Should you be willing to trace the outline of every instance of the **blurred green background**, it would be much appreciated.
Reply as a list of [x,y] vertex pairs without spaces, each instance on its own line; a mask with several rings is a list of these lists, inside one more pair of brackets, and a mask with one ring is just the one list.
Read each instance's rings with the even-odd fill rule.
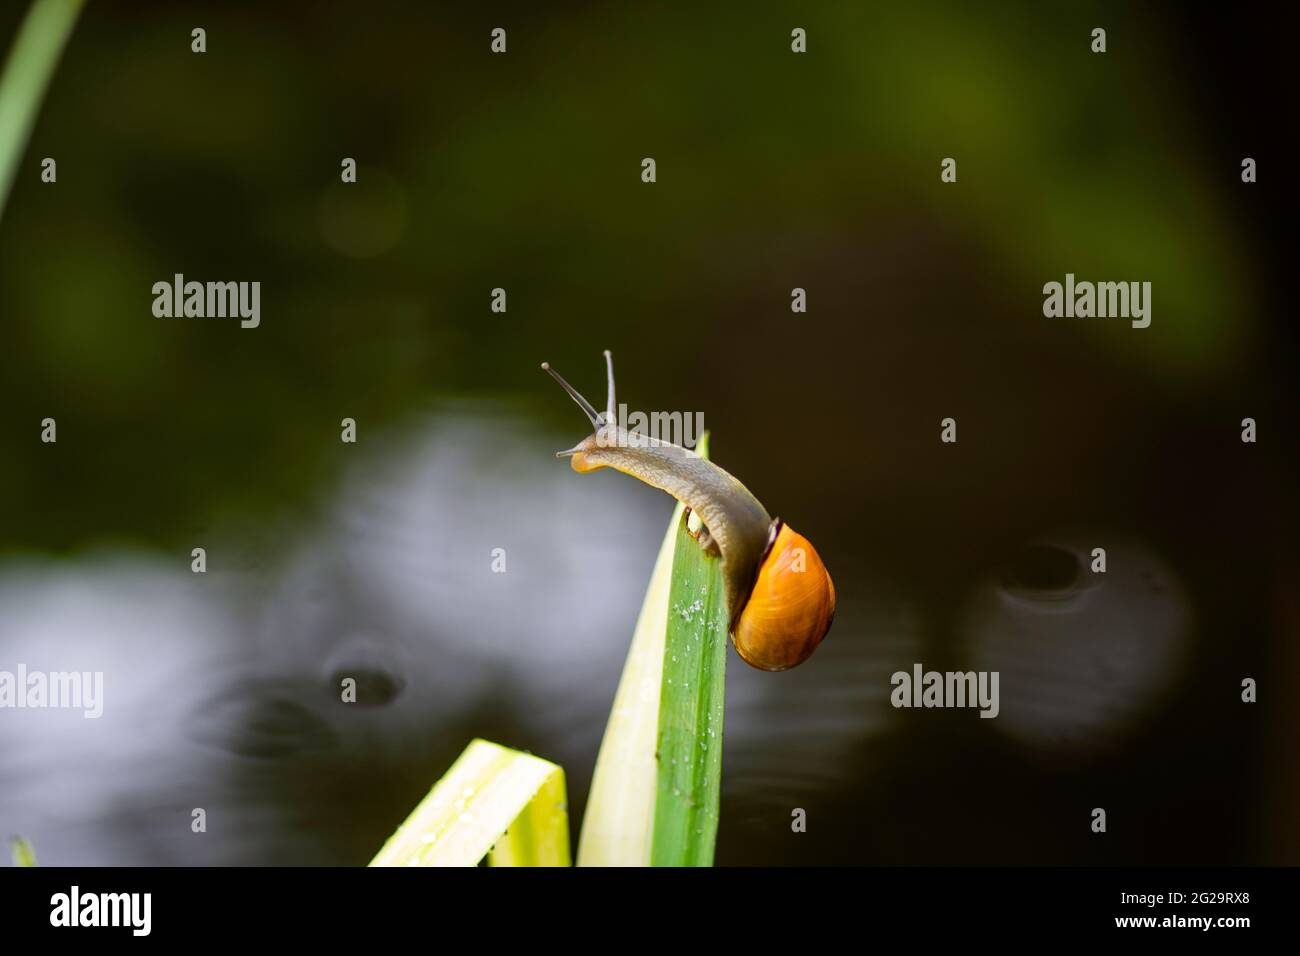
[[[823,448],[818,481],[868,489],[899,453],[940,455],[929,434],[940,411],[958,412],[982,433],[968,466],[1012,460],[1029,480],[1042,480],[1046,436],[1089,431],[1076,416],[1106,407],[1148,423],[1168,406],[1231,388],[1246,410],[1258,402],[1251,360],[1268,354],[1271,316],[1260,287],[1265,238],[1240,227],[1271,187],[1238,182],[1239,154],[1212,141],[1191,75],[1197,65],[1176,27],[1151,11],[1008,7],[1004,16],[938,4],[676,11],[654,5],[468,6],[388,3],[372,17],[346,5],[89,5],[58,71],[0,231],[6,500],[48,496],[57,507],[18,511],[4,529],[16,542],[70,547],[92,530],[165,542],[209,509],[269,507],[291,500],[337,457],[336,421],[347,413],[373,428],[431,395],[465,392],[539,394],[547,414],[566,415],[534,368],[541,357],[570,370],[608,345],[619,354],[624,394],[644,408],[702,408],[738,455],[771,461],[762,440]],[[1154,325],[1140,334],[1116,322],[1046,323],[1039,289],[1065,274],[1154,282]],[[153,318],[150,286],[174,274],[263,282],[263,328]],[[29,423],[54,414],[69,437],[56,456],[32,454]],[[110,494],[79,494],[88,475],[138,475]],[[488,54],[488,30],[507,21],[515,38],[504,58]],[[1113,39],[1102,57],[1081,40],[1101,16]],[[38,163],[47,154],[59,160],[58,188],[41,188]],[[790,26],[809,30],[811,53],[789,53]],[[790,315],[791,287],[809,289],[810,314]],[[488,311],[490,289],[501,286],[511,299],[505,316]],[[343,156],[360,163],[355,189],[338,182]],[[958,158],[958,184],[939,183],[942,157]],[[189,29],[208,30],[209,53],[190,53]],[[657,158],[659,183],[640,183],[641,157]],[[850,421],[860,441],[832,443]],[[1124,394],[1124,378],[1141,387],[1141,401]]]
[[[1296,715],[1207,712],[1203,703],[1277,664],[1284,607],[1294,609],[1294,340],[1282,253],[1282,67],[1262,19],[1148,4],[496,4],[107,4],[91,0],[66,50],[27,148],[0,230],[0,554],[70,559],[105,541],[187,555],[196,534],[226,521],[264,535],[338,482],[354,451],[338,441],[340,418],[355,417],[364,443],[452,400],[502,403],[557,449],[582,437],[581,418],[536,366],[546,358],[586,392],[599,392],[601,348],[615,353],[621,398],[633,408],[703,410],[718,460],[817,543],[846,595],[857,581],[882,580],[926,612],[925,645],[936,662],[958,639],[958,600],[973,579],[1036,536],[1064,527],[1121,527],[1173,563],[1192,597],[1198,644],[1161,723],[1092,774],[1150,789],[1151,839],[1131,835],[1118,851],[1011,838],[1005,857],[1169,862],[1265,859],[1277,850],[1272,788],[1256,772],[1276,728]],[[1019,819],[1001,796],[1023,786],[1077,787],[990,743],[957,756],[934,724],[894,755],[896,782],[918,752],[946,767],[919,780],[835,791],[846,822],[867,802],[885,815],[913,812],[918,850],[847,851],[827,841],[748,852],[722,830],[721,861],[988,859],[987,847],[959,818]],[[1070,271],[1081,279],[1151,281],[1153,324],[1043,318],[1041,287]],[[262,326],[244,331],[235,320],[155,319],[150,286],[179,272],[191,280],[260,280]],[[959,814],[933,794],[991,760],[1006,764],[990,793]],[[1198,813],[1226,805],[1232,822],[1193,834]],[[24,10],[14,2],[0,14],[6,46]],[[1184,809],[1172,811],[1156,789],[1173,777]],[[1258,446],[1237,439],[1245,415],[1261,423]],[[958,445],[937,441],[942,417],[958,419]],[[1240,182],[1241,157],[1259,159],[1260,183]],[[509,53],[489,54],[489,31],[506,27]],[[38,181],[43,156],[58,160],[57,186]],[[58,445],[38,442],[44,417],[58,419]],[[1108,29],[1108,53],[1089,52],[1092,27]],[[791,54],[790,29],[807,29],[809,53]],[[808,314],[790,313],[791,288],[808,290]],[[619,533],[608,516],[592,515],[592,537]],[[339,183],[342,158],[357,159],[358,183]],[[958,182],[940,183],[940,160],[957,159]],[[656,158],[658,182],[641,183],[641,158]],[[191,28],[207,30],[207,53],[190,52]],[[492,288],[508,290],[508,312],[489,310]],[[1210,764],[1178,776],[1192,754]]]

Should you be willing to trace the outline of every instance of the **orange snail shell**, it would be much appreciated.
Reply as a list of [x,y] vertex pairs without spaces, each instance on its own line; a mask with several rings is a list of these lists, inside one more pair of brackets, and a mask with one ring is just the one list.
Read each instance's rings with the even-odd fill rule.
[[775,541],[762,561],[751,593],[732,635],[737,652],[750,666],[769,671],[786,670],[803,662],[811,655],[828,631],[834,616],[836,604],[834,587],[829,574],[815,549],[809,541],[782,523]]

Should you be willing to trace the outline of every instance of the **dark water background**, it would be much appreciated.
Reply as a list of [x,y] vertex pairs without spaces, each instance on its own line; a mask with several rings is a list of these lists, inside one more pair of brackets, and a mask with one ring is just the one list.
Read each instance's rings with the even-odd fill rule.
[[[718,460],[817,545],[834,575],[841,604],[831,636],[805,668],[766,676],[730,657],[719,863],[1300,863],[1296,770],[1295,337],[1283,243],[1283,42],[1249,8],[1216,18],[1171,7],[1007,5],[1000,14],[947,4],[691,9],[621,5],[204,5],[90,4],[64,56],[0,227],[0,668],[104,670],[105,715],[0,710],[0,831],[27,835],[43,863],[364,863],[474,735],[534,751],[566,767],[575,835],[608,709],[671,501],[619,475],[576,476],[551,455],[584,435],[582,418],[536,365],[547,358],[587,392],[601,393],[600,349],[614,349],[622,399],[635,409],[703,410]],[[891,709],[889,674],[915,664],[1002,671],[1002,714]],[[1040,287],[1065,276],[1154,282],[1152,325],[1043,319]],[[179,272],[200,280],[261,280],[263,324],[153,318],[150,286]],[[337,702],[340,673],[361,675],[358,705]],[[42,187],[33,171],[47,154],[59,161],[58,186]],[[1085,567],[1094,546],[1109,549],[1102,584]],[[509,54],[488,54],[489,29],[508,28]],[[790,27],[809,30],[810,54],[789,54]],[[1094,25],[1109,28],[1109,53],[1087,53]],[[341,157],[358,158],[358,184],[338,184]],[[939,184],[939,159],[958,157],[958,183]],[[1239,182],[1245,155],[1259,159],[1260,183]],[[189,53],[191,27],[208,30],[208,54]],[[1258,705],[1238,700],[1246,676],[1261,681]],[[809,313],[790,314],[792,287],[808,289]],[[6,45],[22,11],[13,3],[0,16]],[[343,416],[358,420],[357,445],[337,440]],[[58,419],[58,444],[38,442],[43,417]],[[659,182],[639,182],[641,157],[657,158]],[[952,415],[960,441],[940,444],[939,419]],[[1087,827],[1095,806],[1110,814],[1104,838]],[[1257,445],[1237,438],[1246,415],[1259,421]],[[490,573],[492,548],[507,548],[508,574]],[[508,289],[508,313],[488,310],[492,288]],[[195,546],[207,548],[209,573],[189,573]],[[208,810],[208,833],[190,833],[192,808]],[[790,832],[793,807],[808,811],[808,833]]]

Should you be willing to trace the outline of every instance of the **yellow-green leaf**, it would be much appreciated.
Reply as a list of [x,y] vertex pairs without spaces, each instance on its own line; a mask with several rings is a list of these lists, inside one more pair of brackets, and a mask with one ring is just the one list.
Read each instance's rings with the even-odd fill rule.
[[13,836],[11,843],[12,858],[14,867],[33,867],[37,865],[34,851],[30,843],[20,836]]
[[475,739],[373,859],[371,866],[477,866],[486,856],[491,866],[569,866],[570,858],[564,771],[554,763],[480,739]]

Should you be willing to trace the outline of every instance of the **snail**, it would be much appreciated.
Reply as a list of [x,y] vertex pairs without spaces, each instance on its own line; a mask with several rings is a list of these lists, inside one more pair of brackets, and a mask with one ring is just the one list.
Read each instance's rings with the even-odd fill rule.
[[605,350],[609,392],[603,416],[547,363],[541,363],[585,413],[595,431],[578,445],[556,455],[570,458],[573,469],[581,474],[610,467],[670,494],[701,519],[703,526],[696,539],[708,554],[720,557],[729,632],[737,652],[747,664],[766,671],[783,671],[806,661],[828,632],[836,609],[835,590],[829,574],[813,545],[778,518],[773,519],[750,491],[731,474],[687,448],[620,427],[615,416],[615,387],[611,353]]

